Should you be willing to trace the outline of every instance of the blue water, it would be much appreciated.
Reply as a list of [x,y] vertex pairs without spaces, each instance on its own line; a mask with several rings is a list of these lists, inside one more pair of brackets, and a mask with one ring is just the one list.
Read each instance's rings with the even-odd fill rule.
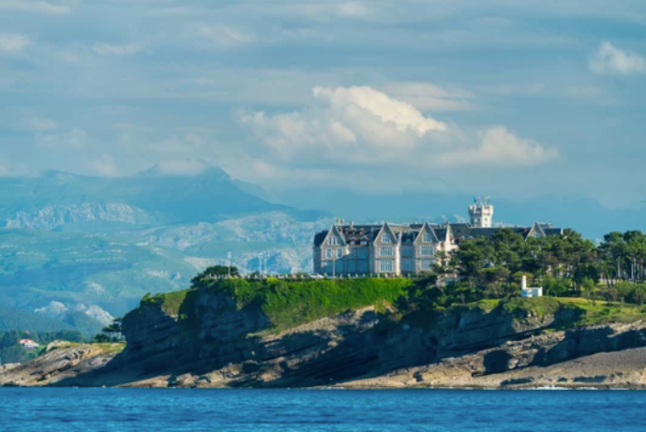
[[0,431],[213,431],[506,431],[593,432],[600,431],[629,432],[646,430],[646,392],[626,391],[461,391],[439,390],[381,391],[307,390],[195,390],[93,389],[28,389],[0,388]]

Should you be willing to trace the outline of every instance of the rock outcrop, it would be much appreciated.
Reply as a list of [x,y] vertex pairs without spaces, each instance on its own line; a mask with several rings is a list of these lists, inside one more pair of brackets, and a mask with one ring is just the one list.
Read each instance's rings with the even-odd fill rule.
[[[164,387],[306,387],[336,385],[360,387],[515,387],[553,385],[576,386],[595,384],[625,387],[641,387],[646,360],[640,363],[639,350],[646,346],[646,324],[612,325],[557,331],[552,329],[567,326],[580,315],[581,309],[557,306],[548,312],[536,313],[531,309],[510,311],[501,305],[489,311],[478,306],[452,308],[444,312],[412,314],[403,318],[369,307],[323,319],[280,332],[272,331],[269,319],[254,301],[240,309],[231,297],[223,293],[201,289],[191,291],[178,310],[153,302],[145,302],[123,319],[123,330],[127,340],[127,349],[110,361],[79,348],[72,352],[57,350],[40,357],[35,364],[18,368],[18,373],[0,374],[0,383],[19,385],[115,386]],[[551,379],[549,368],[565,367]],[[588,365],[579,372],[575,369],[583,364]]]
[[603,387],[646,388],[646,323],[638,322],[631,325],[618,324],[547,333],[516,341],[510,341],[500,346],[457,357],[446,358],[433,364],[396,371],[387,376],[344,383],[345,387],[394,387],[471,387],[494,388],[557,387]]
[[112,360],[116,354],[105,350],[95,345],[72,344],[57,341],[49,344],[42,355],[31,361],[24,364],[14,365],[4,370],[0,368],[0,386],[40,386],[53,385],[60,381],[74,377],[81,376],[90,372],[99,370]]

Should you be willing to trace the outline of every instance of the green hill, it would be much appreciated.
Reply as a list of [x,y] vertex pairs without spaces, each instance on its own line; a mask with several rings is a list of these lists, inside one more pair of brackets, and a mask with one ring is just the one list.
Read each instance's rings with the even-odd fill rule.
[[50,318],[36,313],[12,308],[0,307],[0,332],[11,331],[50,332],[57,332],[65,330],[76,330],[88,338],[98,333],[102,329],[103,325],[93,318],[80,312],[74,311],[67,314],[61,319]]

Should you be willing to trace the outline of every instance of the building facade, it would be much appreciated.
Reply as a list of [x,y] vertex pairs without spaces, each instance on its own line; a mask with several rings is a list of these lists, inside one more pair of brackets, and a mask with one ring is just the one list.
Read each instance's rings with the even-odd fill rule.
[[[446,256],[458,248],[461,240],[483,236],[489,238],[504,227],[493,227],[493,205],[486,198],[484,202],[477,200],[475,204],[469,207],[470,223],[449,223],[440,225],[431,223],[399,225],[385,223],[378,225],[360,225],[348,224],[338,221],[330,229],[317,233],[314,238],[313,253],[314,273],[330,276],[345,276],[378,274],[387,275],[417,275],[432,271],[440,256]],[[525,237],[544,237],[550,235],[563,235],[563,230],[547,224],[536,223],[531,227],[508,227]]]

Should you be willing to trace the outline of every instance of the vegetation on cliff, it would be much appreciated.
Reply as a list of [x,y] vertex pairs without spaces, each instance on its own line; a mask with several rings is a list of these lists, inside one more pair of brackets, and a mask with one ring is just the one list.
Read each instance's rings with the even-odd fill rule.
[[48,332],[28,332],[21,330],[13,330],[0,332],[0,364],[11,363],[22,363],[30,360],[38,356],[39,350],[26,350],[18,342],[20,339],[27,338],[34,340],[42,348],[51,342],[58,340],[63,340],[80,343],[84,340],[84,336],[80,332],[73,330],[64,330]]
[[260,279],[230,278],[216,279],[207,277],[194,279],[196,285],[186,290],[144,297],[141,305],[156,305],[167,315],[176,317],[178,321],[189,328],[199,325],[194,300],[200,290],[225,294],[233,299],[238,309],[257,307],[265,314],[274,330],[283,330],[347,311],[369,306],[376,306],[395,311],[397,317],[413,314],[424,321],[430,316],[448,309],[463,308],[479,308],[487,312],[500,307],[517,319],[523,319],[529,316],[544,317],[569,309],[578,318],[569,325],[576,326],[635,321],[646,318],[646,307],[580,298],[560,298],[556,297],[526,298],[512,297],[492,299],[485,297],[485,292],[467,288],[462,284],[450,284],[445,287],[437,287],[434,278],[418,279],[396,278],[371,278],[324,280],[296,280],[272,278]]
[[489,238],[481,237],[461,240],[459,250],[449,256],[441,256],[435,271],[439,276],[458,276],[458,281],[452,289],[450,302],[468,303],[486,299],[510,298],[519,294],[521,276],[527,276],[531,286],[542,286],[546,296],[561,297],[584,297],[591,300],[604,300],[609,304],[618,302],[642,305],[646,303],[646,235],[638,231],[618,232],[607,234],[598,246],[572,230],[565,230],[564,235],[525,239],[513,230],[501,230]]
[[375,279],[371,278],[332,280],[286,280],[273,278],[263,280],[233,279],[202,281],[204,287],[214,292],[223,292],[234,298],[239,308],[243,308],[253,303],[259,305],[274,327],[280,330],[338,314],[347,310],[353,310],[372,305],[389,305],[406,294],[413,281],[406,279]]
[[616,323],[631,323],[642,320],[646,320],[646,307],[636,305],[615,303],[608,304],[604,301],[597,301],[581,298],[555,298],[551,297],[529,298],[521,298],[517,297],[506,299],[487,299],[465,305],[456,304],[452,308],[458,309],[463,308],[471,309],[478,308],[488,312],[500,307],[517,319],[523,319],[529,316],[542,318],[568,310],[574,312],[571,316],[576,317],[566,324],[570,327],[577,327]]

